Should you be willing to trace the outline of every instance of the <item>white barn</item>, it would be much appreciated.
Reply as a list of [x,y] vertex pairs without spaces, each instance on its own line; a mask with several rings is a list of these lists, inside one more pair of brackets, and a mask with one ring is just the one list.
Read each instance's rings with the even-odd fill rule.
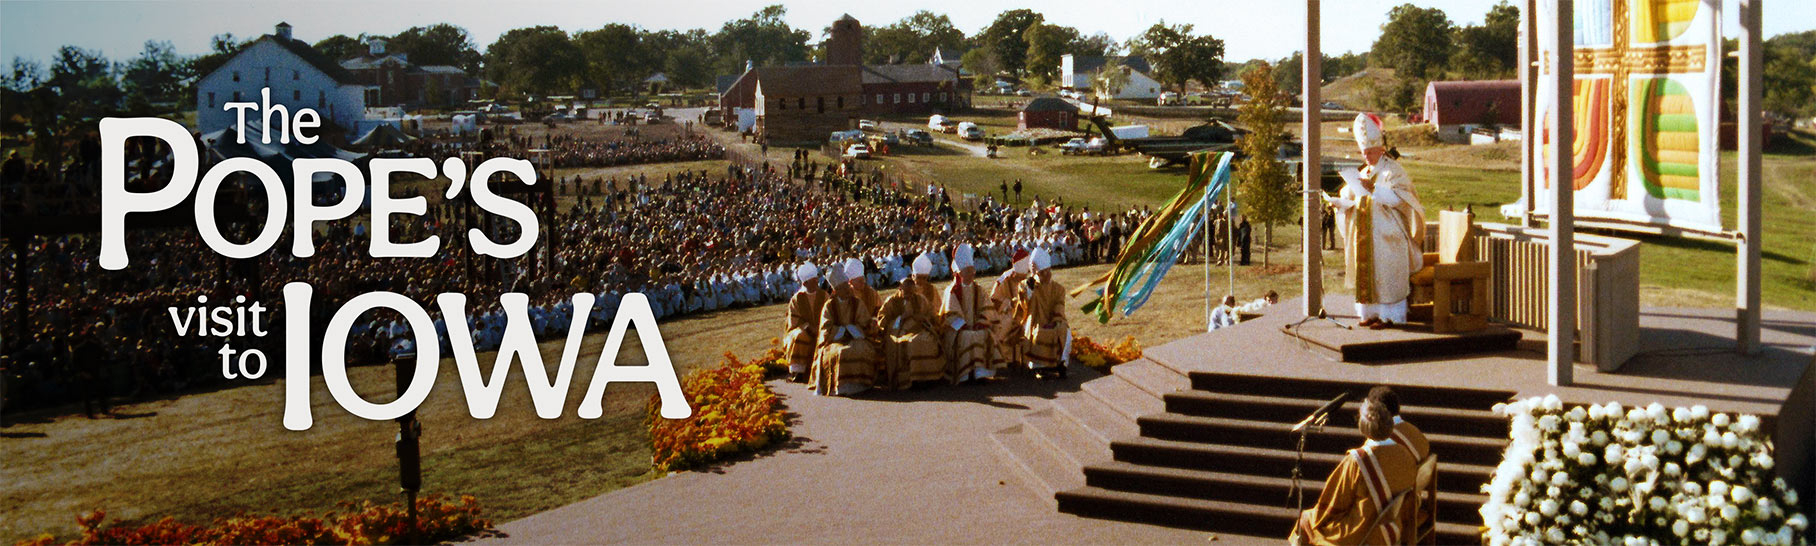
[[[266,35],[248,45],[220,67],[198,80],[196,102],[197,108],[196,129],[203,134],[230,128],[237,122],[238,113],[224,109],[227,102],[260,102],[262,89],[270,88],[272,104],[283,104],[293,117],[300,108],[313,108],[322,118],[326,128],[330,123],[348,132],[346,138],[351,139],[365,116],[365,86],[358,84],[347,70],[318,52],[307,43],[293,38],[290,24],[278,23],[273,34]],[[248,122],[252,121],[253,112],[248,111]]]
[[1163,91],[1163,86],[1151,76],[1152,68],[1145,58],[1137,56],[1078,56],[1067,54],[1061,57],[1061,84],[1064,88],[1082,91],[1094,88],[1093,75],[1106,66],[1119,66],[1129,72],[1128,83],[1114,94],[1099,94],[1105,98],[1145,100],[1158,98]]

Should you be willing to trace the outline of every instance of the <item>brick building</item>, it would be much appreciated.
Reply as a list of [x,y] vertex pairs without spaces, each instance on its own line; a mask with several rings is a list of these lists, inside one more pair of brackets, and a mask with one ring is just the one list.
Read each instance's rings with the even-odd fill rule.
[[968,96],[969,82],[960,77],[958,71],[936,64],[909,64],[905,65],[868,65],[863,67],[862,78],[863,112],[871,114],[927,114],[939,112],[948,112],[969,106]]
[[340,66],[352,75],[353,79],[366,86],[365,103],[371,106],[399,106],[414,107],[460,105],[478,97],[481,82],[458,67],[442,65],[418,65],[410,62],[407,55],[387,52],[385,40],[374,38],[367,41],[368,49],[365,54],[340,61]]
[[1018,114],[1018,129],[1042,128],[1076,131],[1078,109],[1062,99],[1050,97],[1042,97],[1030,101]]

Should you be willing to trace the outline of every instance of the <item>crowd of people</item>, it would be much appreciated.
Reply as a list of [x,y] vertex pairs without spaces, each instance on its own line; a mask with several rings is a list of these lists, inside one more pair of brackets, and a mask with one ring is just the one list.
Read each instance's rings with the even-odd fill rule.
[[[292,257],[288,229],[270,252],[245,260],[228,260],[209,250],[191,229],[137,229],[126,236],[132,267],[114,272],[98,267],[98,238],[78,235],[33,236],[23,258],[11,244],[0,250],[0,274],[10,287],[29,283],[30,304],[10,296],[1,310],[6,408],[40,407],[78,401],[103,410],[108,397],[175,393],[223,381],[218,351],[228,339],[177,335],[166,309],[199,304],[200,297],[219,305],[244,295],[282,315],[281,288],[288,282],[307,282],[314,288],[311,337],[317,344],[332,312],[356,295],[381,290],[405,294],[434,314],[445,345],[446,321],[432,299],[445,291],[468,295],[466,320],[478,351],[496,349],[508,323],[498,295],[517,291],[530,296],[529,323],[538,340],[562,339],[572,321],[571,294],[584,291],[599,297],[585,317],[588,327],[607,326],[627,293],[644,293],[659,319],[725,309],[788,302],[799,287],[795,273],[803,263],[841,264],[855,260],[868,287],[912,286],[915,259],[928,256],[927,282],[954,277],[953,254],[963,244],[976,275],[1013,271],[1017,255],[1040,252],[1052,268],[1112,259],[1146,210],[1102,214],[1053,202],[1014,206],[991,200],[971,205],[956,203],[939,185],[912,188],[855,165],[835,164],[808,182],[804,167],[743,160],[717,170],[688,170],[653,178],[646,174],[560,180],[561,210],[539,222],[547,231],[532,254],[511,261],[477,257],[461,242],[480,220],[432,195],[427,215],[392,217],[392,241],[416,241],[436,234],[444,243],[434,259],[373,258],[366,252],[369,226],[356,221],[332,222],[317,230],[313,257]],[[363,315],[349,337],[349,362],[380,362],[415,352],[401,315],[381,310]],[[619,144],[619,157],[654,158],[680,147],[704,150],[717,145],[683,138]],[[512,154],[536,144],[531,137],[502,134],[487,153]],[[158,164],[160,149],[129,150],[130,161]],[[231,340],[239,350],[284,339],[276,336]],[[156,187],[164,171],[146,170],[130,183]],[[454,146],[426,140],[417,153],[453,153]],[[265,351],[279,367],[283,351],[274,345]],[[974,329],[988,322],[978,316],[965,319]],[[99,360],[75,356],[96,351],[108,353]],[[546,258],[545,245],[555,245],[553,263]],[[574,144],[576,154],[593,146]]]
[[590,139],[585,137],[547,132],[538,135],[507,128],[498,132],[488,129],[480,132],[477,142],[451,138],[428,138],[415,140],[405,146],[404,151],[411,157],[453,157],[460,153],[474,151],[483,153],[488,157],[511,157],[531,160],[540,167],[559,168],[591,168],[669,162],[721,159],[725,157],[725,148],[720,143],[700,133],[679,133],[665,138],[645,137],[641,131],[628,131],[615,138]]

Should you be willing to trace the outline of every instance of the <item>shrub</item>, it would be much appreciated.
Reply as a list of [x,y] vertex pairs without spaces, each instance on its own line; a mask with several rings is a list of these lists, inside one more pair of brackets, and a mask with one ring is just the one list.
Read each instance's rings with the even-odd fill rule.
[[1111,366],[1140,358],[1143,353],[1141,348],[1132,335],[1110,346],[1101,345],[1086,337],[1073,332],[1072,337],[1072,349],[1074,357],[1082,364],[1100,371],[1107,371]]
[[[319,518],[305,515],[289,517],[262,515],[242,515],[216,520],[208,527],[186,524],[169,517],[141,526],[103,526],[107,513],[99,509],[76,517],[81,536],[65,544],[156,545],[181,544],[226,545],[251,544],[372,545],[444,542],[490,531],[492,523],[480,515],[481,509],[474,497],[462,496],[458,503],[445,501],[441,495],[430,495],[416,500],[418,515],[415,527],[411,526],[406,509],[399,504],[345,503],[346,513],[330,512]],[[47,546],[60,543],[49,533],[17,543],[22,546]]]
[[766,370],[772,368],[780,348],[754,362],[744,364],[728,351],[719,367],[690,372],[682,381],[682,388],[693,408],[693,415],[684,419],[666,419],[659,416],[660,398],[652,397],[648,405],[647,419],[652,445],[652,464],[657,471],[664,472],[694,468],[741,453],[758,450],[788,438],[789,430],[780,399],[764,382]]
[[1772,443],[1755,416],[1732,417],[1697,406],[1667,411],[1661,404],[1626,409],[1615,403],[1566,409],[1555,395],[1501,405],[1495,409],[1511,418],[1510,444],[1490,483],[1483,487],[1490,500],[1480,509],[1490,544],[1554,544],[1568,540],[1612,544],[1696,543],[1701,544],[1801,544],[1806,539],[1807,517],[1797,511],[1797,494],[1773,474]]

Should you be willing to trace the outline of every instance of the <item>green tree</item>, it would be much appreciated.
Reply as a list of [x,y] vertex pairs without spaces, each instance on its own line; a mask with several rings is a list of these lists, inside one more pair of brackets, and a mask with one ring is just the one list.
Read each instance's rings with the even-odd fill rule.
[[[1320,74],[1322,82],[1327,83],[1355,73],[1365,68],[1366,54],[1346,53],[1338,56],[1323,55]],[[1281,60],[1276,63],[1273,70],[1276,82],[1280,89],[1290,95],[1295,96],[1302,94],[1303,52],[1295,52],[1292,56]],[[1250,68],[1245,64],[1244,69]]]
[[1454,50],[1452,35],[1455,27],[1440,8],[1420,8],[1410,4],[1403,4],[1390,10],[1387,23],[1383,24],[1381,34],[1371,48],[1370,59],[1382,66],[1395,69],[1398,77],[1425,80],[1441,76]]
[[1298,188],[1278,157],[1278,151],[1284,140],[1282,118],[1286,111],[1286,100],[1276,83],[1273,66],[1263,63],[1247,73],[1242,79],[1251,99],[1240,108],[1238,119],[1249,131],[1238,143],[1243,156],[1237,166],[1235,196],[1246,218],[1264,225],[1263,266],[1268,266],[1274,224],[1291,220],[1298,200]]
[[1050,84],[1058,77],[1062,56],[1073,52],[1073,47],[1083,39],[1076,28],[1041,23],[1032,26],[1026,31],[1024,39],[1028,44],[1025,75],[1041,84]]
[[961,47],[965,39],[964,33],[956,28],[947,16],[922,10],[887,26],[879,27],[865,27],[864,62],[871,64],[890,64],[925,61],[937,47],[950,52]]
[[1483,24],[1464,27],[1455,30],[1455,45],[1450,62],[1451,72],[1466,79],[1504,79],[1514,77],[1518,56],[1519,10],[1504,0],[1486,12]]
[[601,28],[582,32],[574,35],[574,43],[587,61],[584,78],[608,94],[631,88],[634,97],[637,84],[661,67],[659,52],[649,50],[644,41],[644,31],[635,26],[619,23],[608,23]]
[[979,47],[968,51],[961,57],[961,63],[965,70],[972,72],[976,86],[982,88],[993,84],[995,80],[1003,70],[993,51],[987,48]]
[[1219,80],[1223,73],[1224,42],[1208,35],[1200,36],[1193,35],[1194,26],[1190,24],[1168,25],[1162,20],[1152,26],[1132,42],[1131,53],[1144,56],[1154,65],[1156,79],[1169,88],[1182,91],[1189,81],[1195,80],[1207,85]]
[[191,63],[191,69],[199,77],[204,77],[220,67],[245,47],[251,44],[252,40],[242,40],[229,33],[224,33],[211,37],[211,52],[194,59]]
[[1130,81],[1129,67],[1119,65],[1113,66],[1107,64],[1092,73],[1091,78],[1093,89],[1093,106],[1097,105],[1099,99],[1113,97],[1120,93],[1122,89],[1128,85]]
[[367,49],[358,38],[350,37],[343,34],[335,34],[317,42],[312,46],[319,52],[330,59],[343,60],[365,53]]
[[500,93],[504,96],[520,93],[543,95],[570,90],[586,70],[586,58],[566,33],[555,26],[541,26],[513,29],[505,33],[488,47],[485,56],[485,66],[488,77],[502,86]]
[[1816,30],[1774,36],[1763,44],[1762,94],[1764,110],[1796,117],[1816,115]]
[[166,41],[147,41],[140,56],[122,66],[120,81],[128,113],[140,116],[175,112],[188,94],[186,84],[190,77],[188,60],[176,54],[173,45]]
[[746,18],[727,22],[713,38],[714,50],[721,52],[720,69],[726,73],[740,73],[747,60],[759,66],[784,64],[788,62],[809,60],[809,50],[807,43],[811,37],[809,32],[792,28],[785,22],[786,9],[780,4],[765,7]]
[[425,27],[413,27],[387,40],[388,51],[406,54],[411,62],[418,65],[442,65],[458,67],[470,73],[478,73],[482,58],[467,30],[462,27],[445,23],[439,23]]
[[1029,67],[1027,56],[1030,47],[1025,36],[1029,29],[1044,22],[1044,16],[1032,10],[1026,9],[1016,9],[1001,12],[991,24],[980,32],[976,38],[979,47],[988,50],[993,56],[997,68],[1017,77],[1025,75]]

